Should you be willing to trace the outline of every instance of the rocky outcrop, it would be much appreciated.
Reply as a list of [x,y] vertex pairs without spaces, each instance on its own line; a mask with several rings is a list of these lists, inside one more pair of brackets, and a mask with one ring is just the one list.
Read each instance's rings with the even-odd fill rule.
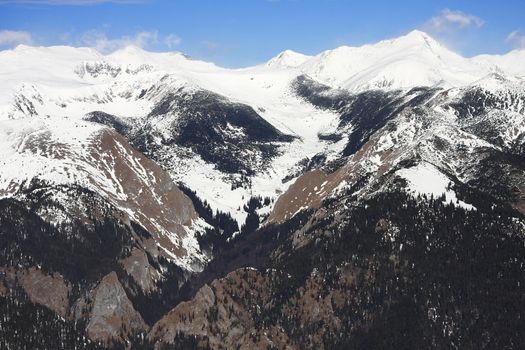
[[134,280],[140,287],[145,294],[146,294],[155,289],[156,285],[156,281],[160,278],[160,273],[149,263],[148,258],[145,252],[137,248],[133,248],[131,255],[120,262],[125,270]]
[[[261,272],[250,268],[243,268],[230,273],[224,278],[218,279],[200,289],[192,300],[179,305],[153,326],[148,336],[157,349],[166,344],[179,345],[181,340],[191,338],[201,339],[199,346],[207,346],[212,349],[230,348],[251,349],[293,349],[312,348],[323,348],[323,337],[340,331],[342,321],[339,316],[351,296],[345,292],[355,287],[356,280],[363,277],[363,272],[348,265],[341,269],[335,288],[327,292],[323,282],[323,276],[314,269],[302,286],[293,291],[290,277],[271,270]],[[283,326],[292,322],[297,329],[314,330],[308,337],[308,342],[298,343],[290,339],[290,335]],[[322,329],[317,328],[319,324],[323,325]]]
[[46,274],[35,268],[31,268],[18,274],[18,280],[24,290],[32,302],[43,305],[54,311],[59,315],[66,318],[69,310],[69,295],[71,288],[60,274],[56,273],[50,274]]
[[59,315],[64,318],[68,318],[69,306],[69,295],[71,288],[61,275],[57,273],[49,274],[37,268],[33,267],[26,269],[18,269],[12,268],[0,268],[0,295],[8,295],[11,288],[7,288],[6,284],[15,287],[21,287],[31,302],[45,306]]
[[148,328],[141,316],[134,308],[118,278],[115,272],[112,272],[106,276],[102,280],[92,292],[90,297],[91,299],[89,318],[86,330],[89,337],[93,340],[101,341],[107,343],[110,341],[117,341],[125,343],[129,340],[129,335],[146,331]]
[[[138,224],[128,221],[123,213],[93,193],[79,188],[63,188],[34,184],[30,191],[24,193],[22,202],[12,199],[0,199],[0,296],[27,300],[33,308],[46,307],[66,322],[78,323],[84,332],[88,323],[93,340],[116,343],[122,343],[146,331],[146,323],[153,324],[180,301],[177,293],[190,274],[164,257],[159,251],[158,242]],[[63,220],[61,225],[54,225],[42,220],[53,216]],[[80,204],[78,210],[82,209],[82,214],[75,218],[75,212],[65,206]],[[111,303],[104,314],[104,303]]]

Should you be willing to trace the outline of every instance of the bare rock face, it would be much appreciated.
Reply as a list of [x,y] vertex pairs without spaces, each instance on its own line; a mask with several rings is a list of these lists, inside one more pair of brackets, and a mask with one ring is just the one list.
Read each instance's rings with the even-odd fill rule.
[[155,289],[156,281],[160,278],[160,274],[155,268],[151,266],[148,260],[146,253],[138,248],[134,248],[132,251],[130,256],[121,261],[122,265],[126,271],[135,281],[141,288],[144,293],[147,293]]
[[148,327],[138,312],[133,307],[132,303],[128,298],[123,287],[119,281],[115,272],[112,272],[105,276],[92,293],[92,301],[91,310],[87,327],[87,334],[91,339],[107,343],[112,340],[123,342],[128,340],[131,333],[146,331]]
[[[378,178],[389,171],[400,156],[408,152],[406,148],[401,148],[394,151],[382,149],[379,139],[388,133],[388,129],[382,129],[374,135],[354,154],[346,159],[346,163],[341,167],[332,172],[329,172],[319,168],[309,171],[298,177],[294,183],[279,197],[266,222],[269,223],[278,223],[286,221],[302,210],[307,209],[315,209],[322,208],[323,199],[324,200],[335,192],[340,186],[344,187],[355,183],[373,169],[375,178]],[[377,159],[379,166],[370,159]]]
[[7,295],[11,289],[5,286],[6,281],[10,285],[21,287],[33,303],[39,304],[44,306],[55,312],[63,318],[67,318],[69,310],[69,295],[71,288],[61,275],[57,273],[49,274],[45,273],[41,270],[34,267],[28,269],[0,268],[0,274],[4,278],[0,280],[0,295]]
[[66,317],[69,309],[69,293],[71,288],[60,274],[54,272],[52,275],[44,274],[42,271],[35,268],[31,268],[26,271],[24,271],[17,276],[20,283],[32,302],[43,305],[54,311],[62,317]]
[[[206,335],[206,328],[209,327],[209,323],[206,319],[207,312],[216,304],[216,298],[213,290],[207,285],[206,285],[200,289],[192,301],[182,303],[173,310],[154,326],[151,333],[154,338],[158,336],[168,341],[173,340],[178,332],[191,332],[197,335]],[[188,314],[187,322],[180,322],[186,314]],[[194,327],[195,325],[201,323],[204,325],[203,329],[199,327]]]
[[[301,286],[292,293],[288,290],[285,294],[289,294],[283,302],[281,294],[275,294],[275,290],[285,291],[291,287],[287,276],[273,270],[259,271],[249,268],[240,269],[230,273],[224,278],[218,279],[200,289],[193,299],[177,306],[152,327],[148,337],[158,350],[166,346],[180,346],[188,339],[199,339],[199,347],[215,349],[231,348],[244,349],[325,349],[324,338],[341,331],[343,321],[339,317],[353,296],[347,292],[354,289],[356,280],[371,277],[366,275],[359,269],[349,265],[342,267],[334,288],[326,292],[325,287],[325,277],[316,270],[312,271]],[[300,343],[294,338],[297,334],[290,333],[289,322],[306,333]],[[269,321],[273,317],[277,322]]]

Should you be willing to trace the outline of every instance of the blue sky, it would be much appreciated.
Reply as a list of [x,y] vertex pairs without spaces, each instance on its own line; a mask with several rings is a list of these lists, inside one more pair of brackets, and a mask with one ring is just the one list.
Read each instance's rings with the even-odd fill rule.
[[417,1],[367,0],[363,1],[351,0],[112,0],[0,0],[0,50],[13,47],[20,43],[36,45],[51,45],[60,44],[95,47],[106,53],[129,44],[141,46],[148,50],[163,51],[172,50],[181,51],[195,58],[209,60],[228,67],[245,66],[265,61],[286,48],[308,54],[315,54],[321,51],[343,45],[359,45],[398,36],[415,29],[423,30],[461,54],[470,56],[481,53],[504,53],[515,48],[525,48],[525,0],[421,0]]

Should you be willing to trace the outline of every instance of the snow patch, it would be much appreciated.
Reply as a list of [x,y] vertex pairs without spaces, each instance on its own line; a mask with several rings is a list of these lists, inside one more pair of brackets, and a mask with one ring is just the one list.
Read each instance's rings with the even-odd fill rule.
[[448,190],[450,180],[434,166],[428,163],[423,162],[414,167],[402,169],[396,172],[398,175],[406,179],[409,185],[411,192],[419,194],[433,195],[434,198],[445,194],[445,203],[452,203],[467,210],[477,210],[474,206],[458,199],[455,192],[449,189]]

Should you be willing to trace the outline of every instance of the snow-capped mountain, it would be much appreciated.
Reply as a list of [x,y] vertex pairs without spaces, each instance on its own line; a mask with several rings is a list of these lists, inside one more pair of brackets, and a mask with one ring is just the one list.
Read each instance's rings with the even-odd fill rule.
[[[258,66],[230,70],[177,53],[154,53],[131,46],[107,55],[88,48],[23,46],[0,52],[0,231],[1,239],[0,296],[24,294],[31,303],[42,305],[61,317],[54,321],[74,335],[79,321],[89,338],[108,346],[113,343],[162,346],[195,344],[232,348],[250,343],[262,347],[347,348],[346,334],[365,334],[371,328],[383,335],[383,317],[413,311],[435,347],[461,346],[471,326],[457,312],[456,295],[434,293],[433,289],[444,276],[429,268],[446,255],[444,266],[456,259],[471,272],[470,262],[483,263],[468,250],[475,246],[483,256],[495,251],[493,278],[514,283],[501,266],[510,266],[517,275],[522,256],[525,204],[525,50],[515,50],[505,55],[464,58],[422,32],[416,30],[401,37],[359,47],[340,47],[311,57],[288,50]],[[497,324],[486,311],[483,297],[475,317],[487,317],[486,324]],[[451,275],[447,291],[464,292],[455,284],[464,274]],[[373,336],[364,343],[381,349],[383,336]],[[499,345],[516,336],[499,337],[492,327],[490,333]],[[394,307],[417,299],[417,310]],[[492,299],[503,292],[499,285],[486,292]],[[480,335],[474,349],[493,343]],[[512,249],[498,251],[503,240],[511,240]],[[485,288],[486,279],[472,281],[474,288]],[[415,295],[397,295],[404,287],[414,291]],[[371,300],[396,300],[377,307]],[[313,303],[316,311],[304,307]]]
[[331,50],[323,52],[313,57],[302,56],[298,59],[291,53],[286,51],[270,61],[269,66],[276,62],[287,67],[295,67],[311,77],[331,86],[344,88],[354,91],[362,91],[372,89],[391,89],[408,88],[416,86],[430,86],[455,87],[468,84],[492,72],[514,75],[525,75],[525,68],[514,62],[523,61],[523,51],[516,51],[500,56],[484,55],[472,58],[465,58],[451,51],[425,33],[415,30],[402,37],[389,40],[385,40],[375,44],[358,47],[350,47],[344,46]]
[[[125,121],[134,134],[142,135],[142,140],[148,139],[148,145],[137,145],[142,141],[135,139],[136,147],[149,147],[162,167],[169,172],[174,181],[183,183],[192,188],[215,209],[231,213],[242,223],[246,215],[237,204],[253,195],[275,197],[289,185],[281,180],[290,177],[291,166],[323,153],[331,159],[344,148],[344,138],[335,143],[317,136],[331,134],[337,129],[338,115],[329,110],[320,110],[295,95],[290,85],[298,75],[305,74],[331,87],[340,87],[353,91],[373,89],[390,90],[417,86],[456,87],[468,85],[492,73],[509,77],[525,73],[511,63],[518,52],[512,52],[505,56],[464,58],[454,53],[424,33],[414,31],[402,37],[356,48],[342,47],[310,57],[287,50],[264,65],[236,70],[224,69],[209,63],[193,60],[179,53],[150,53],[135,47],[129,47],[106,56],[91,49],[63,47],[40,48],[23,46],[1,53],[2,77],[5,83],[0,101],[0,119],[10,119],[37,115],[81,119],[88,113],[99,111],[113,115]],[[180,131],[180,113],[200,115],[220,100],[223,105],[240,106],[258,118],[267,122],[288,139],[268,140],[265,146],[234,151],[231,145],[251,137],[246,127],[225,119],[215,121],[221,125],[207,125],[220,133],[221,140],[212,147],[217,153],[206,155],[188,140],[175,140],[197,130]],[[257,169],[239,165],[231,166],[224,163],[227,158],[241,162],[245,160]],[[200,144],[212,135],[192,141]],[[211,107],[210,114],[218,112]]]
[[[281,181],[287,174],[289,165],[326,149],[327,145],[316,137],[317,133],[334,128],[337,115],[321,111],[293,96],[287,96],[288,84],[294,76],[294,72],[278,71],[261,67],[239,70],[226,70],[204,62],[193,61],[179,54],[163,54],[149,53],[136,48],[128,48],[112,54],[101,60],[99,56],[93,57],[90,50],[79,49],[80,53],[89,52],[84,59],[68,64],[61,64],[49,69],[49,77],[40,72],[42,67],[34,68],[40,71],[30,83],[23,76],[18,83],[14,77],[6,88],[8,102],[2,106],[2,119],[13,119],[36,115],[81,119],[92,112],[99,111],[117,116],[130,126],[131,133],[145,135],[138,142],[147,140],[145,133],[149,133],[149,147],[160,149],[157,158],[171,158],[160,164],[171,173],[173,179],[196,189],[199,195],[210,203],[214,209],[229,212],[243,222],[246,213],[237,210],[240,203],[254,195],[275,196],[275,191],[282,187]],[[224,155],[205,155],[191,146],[191,140],[172,142],[179,134],[180,111],[184,109],[184,113],[201,114],[237,110],[237,120],[217,120],[221,125],[208,125],[218,130],[224,144],[224,137],[231,140],[226,143],[234,146],[233,140],[250,139],[253,130],[247,130],[243,120],[249,115],[259,123],[252,126],[258,130],[263,123],[269,123],[275,135],[272,139],[252,139],[251,151],[244,149],[233,158],[228,154],[232,149],[221,152],[223,144],[210,148]],[[52,54],[56,49],[20,47],[8,53],[17,56],[26,51],[26,56]],[[254,178],[254,170],[243,166],[227,166],[224,159],[249,163],[258,170]],[[69,71],[68,84],[61,85],[54,71]],[[249,174],[253,185],[245,188],[238,185]],[[223,105],[222,111],[213,110],[219,102]],[[262,141],[269,144],[259,146],[252,143]],[[268,156],[275,161],[271,164],[267,163]],[[56,84],[47,84],[52,79]]]

